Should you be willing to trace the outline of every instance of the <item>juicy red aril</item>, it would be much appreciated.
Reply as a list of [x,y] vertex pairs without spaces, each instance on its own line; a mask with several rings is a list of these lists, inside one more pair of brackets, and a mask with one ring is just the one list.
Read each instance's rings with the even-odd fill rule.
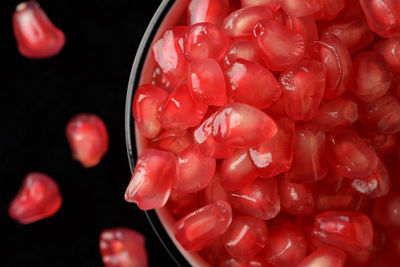
[[174,80],[169,78],[167,75],[162,72],[161,68],[157,66],[158,67],[155,67],[152,77],[152,80],[151,84],[161,88],[165,90],[167,93],[171,93],[177,86],[177,81]]
[[187,193],[172,189],[167,203],[166,202],[166,206],[171,213],[177,218],[181,218],[185,216],[194,210],[198,209],[199,207],[198,198],[198,194],[196,193]]
[[319,39],[318,36],[318,31],[316,23],[313,17],[312,16],[300,17],[295,17],[287,16],[285,22],[286,27],[289,29],[302,35],[304,39],[305,45],[307,48],[311,43],[311,42]]
[[326,71],[325,67],[321,62],[314,60],[305,60],[302,61],[294,67],[287,70],[281,74],[280,81],[283,87],[283,97],[286,112],[293,121],[304,120],[311,120],[317,112],[325,91],[326,75]]
[[217,170],[213,178],[207,187],[199,193],[199,202],[201,206],[213,203],[218,200],[221,200],[228,201],[228,194],[222,186],[220,182],[220,177],[219,170]]
[[234,258],[242,261],[251,259],[255,256],[263,249],[268,236],[268,232],[266,224],[264,221],[251,216],[241,216],[239,215],[234,218],[230,226],[223,236],[224,244],[227,251]]
[[227,89],[229,97],[233,102],[239,102],[248,104],[261,109],[269,107],[274,102],[278,100],[281,95],[282,89],[279,83],[270,71],[257,63],[255,63],[242,59],[238,59],[230,65],[226,72],[229,86]]
[[19,52],[25,57],[38,59],[51,57],[59,53],[65,44],[65,37],[63,32],[52,23],[40,6],[36,1],[29,1],[18,4],[12,18],[14,35],[16,39]]
[[99,245],[103,263],[107,267],[144,267],[148,267],[148,259],[145,244],[145,238],[141,233],[122,227],[118,227],[114,228],[106,229],[101,232],[100,237]]
[[253,31],[255,37],[258,45],[261,49],[263,58],[266,64],[271,70],[282,71],[300,61],[303,57],[305,50],[305,46],[304,39],[301,34],[291,31],[277,22],[270,20],[266,20],[256,24]]
[[141,134],[146,138],[153,138],[157,136],[161,130],[161,126],[158,117],[158,110],[160,105],[167,99],[168,95],[164,90],[156,86],[148,84],[146,84],[139,87],[138,88],[135,94],[132,107],[133,109],[133,115],[135,118],[136,124]]
[[223,19],[228,15],[230,8],[229,0],[191,0],[188,6],[188,24],[191,25],[201,22],[207,22],[212,23],[218,26],[222,24]]
[[263,64],[259,49],[253,41],[249,40],[240,40],[240,39],[233,42],[232,42],[230,46],[225,54],[224,60],[224,64],[225,68],[228,68],[235,60],[240,58],[249,61],[261,64]]
[[51,178],[45,174],[37,172],[31,172],[24,179],[21,188],[10,204],[8,212],[10,217],[19,223],[24,224],[29,224],[52,216],[60,209],[62,202],[62,198],[57,183]]
[[381,198],[376,199],[374,204],[373,211],[373,216],[372,214],[373,219],[381,225],[390,229],[399,229],[400,225],[400,212],[399,214],[400,206],[400,194],[392,192],[389,194]]
[[297,266],[300,267],[311,267],[315,266],[324,267],[344,267],[347,257],[345,252],[335,247],[331,246],[324,246],[314,251],[300,262]]
[[163,150],[169,151],[174,153],[177,154],[181,152],[192,144],[193,142],[191,135],[187,130],[181,131],[166,130],[156,137],[151,140],[150,141],[151,146],[158,149]]
[[257,173],[262,177],[269,178],[285,172],[291,167],[293,155],[294,127],[294,123],[285,117],[277,121],[278,131],[276,135],[271,139],[259,145],[249,149],[248,153],[252,162],[257,169]]
[[230,198],[229,200],[232,206],[232,207],[245,214],[253,216],[263,220],[269,220],[277,216],[280,210],[280,202],[278,194],[278,188],[275,178],[271,178],[267,179],[258,179],[254,180],[241,190],[235,191],[230,194]]
[[173,153],[150,148],[142,152],[139,156],[130,182],[125,193],[125,201],[136,203],[140,209],[147,210],[164,206],[168,199],[171,189],[173,181],[176,175],[176,169],[177,161],[176,157]]
[[238,147],[252,147],[272,138],[277,132],[277,126],[273,119],[263,112],[251,106],[240,103],[232,103],[228,104],[217,112],[213,121],[212,134],[216,141]]
[[279,0],[240,0],[242,8],[250,6],[265,6],[274,11],[278,8],[279,8]]
[[222,28],[223,32],[229,37],[233,38],[240,37],[250,37],[255,24],[262,20],[268,19],[272,19],[273,15],[271,10],[269,8],[261,6],[252,6],[237,10],[228,15],[224,20]]
[[196,251],[200,250],[224,233],[228,228],[232,220],[232,211],[230,205],[225,201],[219,200],[214,203],[207,205],[189,214],[175,223],[174,232],[176,240],[180,243],[182,247],[189,251]]
[[324,179],[317,181],[316,185],[318,189],[319,192],[329,193],[332,194],[336,193],[341,189],[343,180],[343,176],[340,175],[335,171],[331,168],[329,168],[327,173]]
[[360,0],[360,3],[367,20],[369,27],[375,32],[381,36],[387,38],[395,37],[396,36],[400,36],[400,3],[396,0]]
[[282,9],[289,15],[295,17],[302,17],[314,14],[315,13],[319,10],[321,6],[319,0],[305,0],[301,1],[295,0],[279,0]]
[[66,136],[68,140],[72,154],[72,157],[80,162],[85,168],[96,166],[108,150],[108,133],[104,123],[101,118],[96,115],[87,113],[83,113],[75,116],[69,121],[66,127]]
[[177,175],[173,185],[174,189],[189,193],[194,193],[199,191],[205,188],[210,182],[214,175],[216,166],[216,159],[208,157],[203,155],[195,145],[193,145],[181,152],[178,156]]
[[315,205],[316,209],[321,211],[332,210],[357,211],[359,211],[364,203],[364,198],[360,195],[355,193],[347,188],[341,188],[338,192],[334,193],[316,192],[315,197]]
[[240,261],[232,257],[227,256],[223,258],[222,258],[220,262],[219,267],[270,267],[270,265],[263,260],[258,258],[256,258],[246,261]]
[[376,132],[373,131],[368,134],[369,139],[371,140],[371,144],[376,151],[378,155],[384,156],[390,154],[396,150],[398,142],[398,138],[397,135],[393,134],[387,134]]
[[295,133],[293,151],[293,160],[291,168],[286,174],[287,178],[292,182],[297,183],[313,182],[324,178],[327,172],[327,165],[324,156],[325,136],[324,132],[315,128],[299,128],[295,129]]
[[294,225],[289,223],[285,223],[278,226],[274,226],[269,228],[268,240],[267,241],[263,253],[266,261],[274,266],[286,267],[290,267],[295,266],[306,256],[306,249],[307,243],[306,239],[301,230],[300,230]]
[[225,85],[225,81],[223,73],[219,65],[215,60],[211,59],[204,59],[202,60],[198,60],[191,62],[189,66],[188,77],[188,85],[189,91],[195,102],[200,103],[207,105],[224,106],[227,102],[227,97]]
[[378,53],[384,57],[387,63],[395,74],[400,74],[400,37],[397,37],[389,39],[384,39],[375,44],[374,49],[374,51]]
[[360,179],[369,177],[377,170],[378,158],[376,155],[367,145],[355,132],[348,130],[342,130],[331,133],[327,138],[327,145],[326,156],[329,162],[336,172],[345,177],[353,179]]
[[334,211],[326,211],[314,217],[314,225],[311,233],[318,239],[327,244],[332,245],[347,251],[356,251],[360,249],[367,248],[372,244],[373,238],[373,228],[369,217],[362,213],[358,212]]
[[183,84],[177,88],[176,88],[174,92],[170,94],[169,98],[159,107],[158,116],[160,122],[162,127],[166,129],[175,130],[184,130],[190,127],[193,127],[199,124],[203,118],[207,110],[208,106],[194,101],[189,92],[187,86]]
[[352,76],[350,85],[349,89],[355,94],[365,103],[372,102],[376,100],[386,94],[389,89],[391,85],[392,75],[391,71],[389,67],[386,63],[384,58],[378,54],[374,52],[370,51],[366,51],[358,54],[354,59],[352,67]]
[[209,23],[198,23],[192,26],[191,26],[187,33],[186,42],[184,47],[185,55],[190,61],[203,59],[210,58],[220,61],[223,57],[229,45],[229,43],[227,39],[218,27],[213,24]]
[[347,4],[345,0],[321,0],[320,3],[321,7],[314,15],[315,19],[318,20],[330,20],[336,17],[340,11],[344,10],[343,9],[346,5]]

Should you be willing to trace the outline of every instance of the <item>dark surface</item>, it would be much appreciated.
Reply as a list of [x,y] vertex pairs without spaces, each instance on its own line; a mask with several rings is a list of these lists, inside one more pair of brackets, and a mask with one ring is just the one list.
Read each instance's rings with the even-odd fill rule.
[[[104,0],[90,1],[62,0],[52,1],[44,0],[39,2],[50,18],[66,34],[66,45],[60,54],[51,59],[39,60],[26,59],[18,53],[12,30],[11,19],[17,1],[6,1],[2,3],[0,19],[1,35],[0,50],[3,69],[0,90],[0,211],[1,239],[6,248],[1,250],[0,266],[102,266],[98,245],[98,236],[103,229],[116,226],[123,226],[138,230],[146,235],[150,266],[173,266],[173,262],[161,246],[142,212],[135,205],[124,202],[123,195],[130,178],[130,173],[125,149],[124,128],[124,109],[127,84],[132,63],[139,43],[148,23],[161,0],[134,1],[130,0]],[[8,217],[8,205],[18,190],[25,175],[32,171],[41,171],[53,177],[58,183],[63,196],[63,204],[56,216],[28,225],[20,225]],[[104,121],[108,129],[110,140],[109,151],[97,167],[84,169],[78,162],[72,160],[65,134],[65,126],[71,117],[82,112],[97,113]],[[147,5],[139,7],[139,3]]]

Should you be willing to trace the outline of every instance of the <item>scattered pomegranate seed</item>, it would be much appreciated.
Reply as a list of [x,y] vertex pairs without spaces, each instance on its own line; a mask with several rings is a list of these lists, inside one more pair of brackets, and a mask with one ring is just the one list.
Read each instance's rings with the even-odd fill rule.
[[300,17],[296,17],[286,16],[285,24],[287,28],[302,35],[304,39],[305,46],[306,48],[314,41],[319,39],[318,36],[318,31],[316,23],[313,17],[312,16]]
[[239,40],[232,42],[225,54],[224,61],[224,67],[227,69],[235,60],[240,58],[252,62],[256,63],[263,64],[259,49],[256,44],[256,43],[250,40],[243,40],[239,39]]
[[47,58],[57,55],[61,50],[65,43],[65,36],[63,32],[52,23],[40,6],[36,1],[27,1],[19,4],[14,12],[12,20],[14,33],[17,43],[18,50],[23,56],[36,59]]
[[66,127],[66,136],[69,143],[73,158],[81,163],[85,168],[93,167],[97,165],[108,150],[108,133],[104,123],[101,118],[94,114],[82,113],[73,117],[68,123]]
[[216,202],[218,200],[223,200],[228,202],[228,193],[222,186],[220,181],[220,177],[219,170],[217,170],[213,178],[209,184],[203,191],[199,192],[199,201],[201,206],[202,206]]
[[143,235],[136,231],[122,227],[117,227],[115,228],[106,229],[101,232],[100,237],[99,245],[103,263],[107,267],[148,267],[148,259],[145,244],[145,239]]
[[10,217],[21,224],[29,224],[52,216],[60,209],[62,202],[62,198],[57,183],[50,177],[43,173],[35,172],[30,172],[24,179],[20,190],[10,204],[8,212]]
[[188,24],[191,25],[202,22],[207,22],[212,23],[220,27],[223,21],[223,20],[229,12],[230,8],[229,0],[190,0],[190,2],[188,5]]
[[354,191],[349,188],[342,186],[339,191],[335,193],[317,192],[315,195],[315,208],[320,211],[336,210],[351,211],[359,211],[363,206],[365,200],[361,194],[355,194]]
[[193,142],[191,135],[187,130],[179,131],[169,130],[165,130],[156,137],[151,140],[151,146],[158,149],[165,150],[178,154],[191,145]]
[[293,0],[279,0],[281,7],[289,16],[298,17],[302,17],[314,14],[315,13],[321,8],[320,1],[318,0],[305,0],[301,1]]
[[340,249],[330,246],[324,246],[314,251],[300,262],[297,266],[300,267],[311,267],[315,266],[332,267],[344,267],[346,260],[346,253]]

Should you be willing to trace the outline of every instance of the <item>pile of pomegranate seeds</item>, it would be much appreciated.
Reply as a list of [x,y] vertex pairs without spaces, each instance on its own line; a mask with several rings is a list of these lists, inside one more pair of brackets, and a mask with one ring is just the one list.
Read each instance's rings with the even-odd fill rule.
[[198,251],[212,266],[302,266],[362,266],[399,260],[400,224],[399,140],[400,122],[400,7],[399,1],[337,0],[190,0],[186,10],[187,25],[175,25],[165,30],[155,42],[150,52],[154,65],[152,80],[138,88],[133,103],[133,113],[138,131],[146,140],[125,195],[126,200],[136,203],[144,210],[165,207],[176,220],[173,231],[178,242],[188,251]]

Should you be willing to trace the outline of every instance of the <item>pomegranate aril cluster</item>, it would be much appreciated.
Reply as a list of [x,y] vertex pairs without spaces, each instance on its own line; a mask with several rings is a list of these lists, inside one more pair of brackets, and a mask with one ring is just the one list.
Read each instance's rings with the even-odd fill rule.
[[176,221],[172,231],[176,239],[185,250],[199,252],[212,266],[365,266],[399,259],[400,225],[399,165],[400,99],[400,5],[398,1],[336,0],[191,0],[183,17],[187,17],[187,25],[173,25],[162,32],[151,48],[150,57],[154,64],[153,77],[138,87],[133,104],[133,115],[136,121],[137,133],[144,139],[135,170],[124,198],[145,210],[165,207]]

